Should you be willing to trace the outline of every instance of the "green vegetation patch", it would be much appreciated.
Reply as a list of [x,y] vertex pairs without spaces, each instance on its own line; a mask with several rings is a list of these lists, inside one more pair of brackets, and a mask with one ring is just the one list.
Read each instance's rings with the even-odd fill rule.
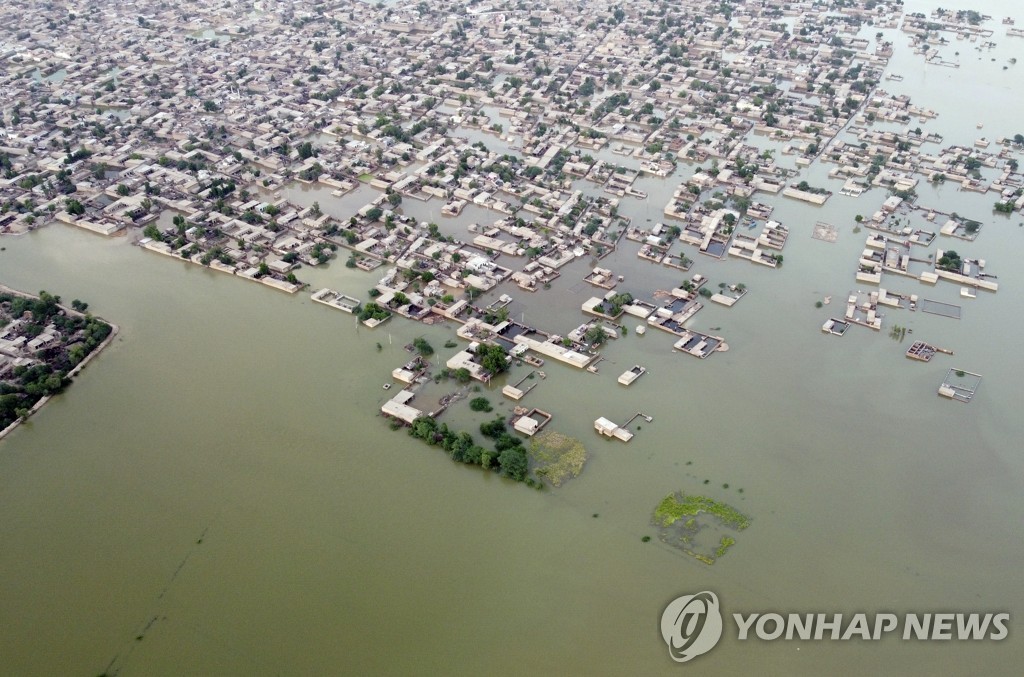
[[732,533],[746,529],[750,523],[750,518],[729,505],[704,496],[691,496],[674,492],[661,501],[654,512],[653,523],[660,528],[659,538],[663,542],[706,564],[712,564],[737,542]]
[[707,513],[718,517],[725,525],[730,526],[738,530],[743,530],[749,526],[749,518],[727,504],[719,502],[704,496],[690,496],[679,493],[674,493],[663,499],[654,512],[655,521],[665,528],[683,517],[696,516],[701,513]]
[[478,397],[471,399],[469,405],[471,410],[476,411],[489,412],[493,410],[493,407],[486,397]]
[[558,487],[565,481],[577,477],[583,469],[587,455],[583,444],[577,439],[555,432],[545,432],[533,438],[530,444],[529,456],[535,465],[535,473],[538,477],[548,480],[553,486]]

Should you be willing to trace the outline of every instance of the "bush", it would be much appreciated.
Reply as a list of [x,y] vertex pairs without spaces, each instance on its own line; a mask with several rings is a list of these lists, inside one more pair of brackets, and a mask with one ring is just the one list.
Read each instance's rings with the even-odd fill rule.
[[483,435],[487,437],[496,438],[506,433],[506,425],[504,417],[499,417],[491,421],[480,424],[480,430]]
[[469,404],[471,410],[476,411],[489,412],[493,410],[493,407],[486,397],[478,397],[471,400]]
[[419,337],[413,340],[413,345],[420,355],[427,357],[433,354],[434,350],[430,344],[423,337]]

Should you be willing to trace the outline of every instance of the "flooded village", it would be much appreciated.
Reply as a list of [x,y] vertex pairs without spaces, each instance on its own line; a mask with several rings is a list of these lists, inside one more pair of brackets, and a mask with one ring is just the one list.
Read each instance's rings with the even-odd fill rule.
[[[466,342],[493,344],[540,367],[546,359],[597,373],[601,343],[647,326],[672,334],[671,349],[703,359],[729,347],[723,337],[688,326],[707,300],[730,306],[748,291],[741,283],[709,290],[701,260],[733,257],[779,269],[787,239],[810,224],[777,222],[763,195],[822,205],[837,193],[879,206],[857,222],[870,230],[853,276],[857,284],[961,284],[965,298],[998,289],[985,259],[961,257],[946,244],[977,239],[983,222],[915,202],[919,182],[957,182],[964,190],[992,194],[998,212],[1019,212],[1024,204],[1020,133],[958,147],[917,126],[938,115],[885,90],[893,43],[864,28],[896,29],[928,60],[937,41],[991,39],[986,16],[940,10],[930,17],[903,14],[898,3],[856,2],[839,12],[804,2],[786,6],[631,3],[627,9],[590,3],[568,12],[546,3],[389,6],[354,3],[344,11],[270,1],[236,6],[140,7],[132,23],[112,7],[78,15],[54,6],[29,15],[3,45],[5,105],[0,133],[0,233],[17,234],[55,220],[109,236],[125,235],[142,249],[206,266],[292,294],[304,289],[303,270],[338,258],[376,278],[366,300],[319,288],[311,297],[375,327],[397,314],[419,322],[456,321]],[[526,326],[477,301],[491,291],[526,293],[537,304],[571,261],[591,260],[585,281],[599,293],[581,306],[586,324],[539,328]],[[851,291],[844,315],[826,321],[821,331],[841,336],[851,324],[881,331],[888,308],[928,309],[923,294]],[[621,248],[635,249],[639,260],[679,270],[679,287],[655,290],[601,267],[601,259]],[[658,223],[625,215],[624,201],[650,201],[640,176],[676,185]],[[409,423],[421,415],[403,389],[381,411]],[[321,188],[339,202],[298,204],[284,188],[295,185]],[[827,186],[802,180],[802,169],[815,162],[829,167]],[[474,364],[472,347],[453,356],[478,381],[493,375]],[[463,231],[442,225],[471,206],[478,218]],[[417,218],[416,203],[440,204],[438,223]],[[835,242],[837,225],[818,222],[813,237]],[[70,27],[88,25],[90,41],[76,41]],[[361,196],[345,212],[332,208],[348,196]]]
[[[959,307],[925,298],[935,284],[959,284],[965,299],[998,290],[996,270],[1008,263],[972,244],[984,229],[984,214],[968,218],[916,200],[920,182],[958,184],[962,190],[991,194],[996,212],[1013,213],[1024,207],[1024,176],[1019,172],[1024,136],[1008,134],[959,147],[920,127],[939,114],[886,91],[893,29],[922,60],[947,67],[936,46],[993,40],[992,20],[969,11],[904,14],[899,3],[872,0],[844,3],[841,11],[823,4],[701,3],[484,3],[354,4],[341,8],[267,1],[223,6],[201,3],[140,7],[129,22],[120,5],[77,14],[55,5],[22,17],[17,3],[0,11],[22,28],[0,43],[6,99],[0,131],[0,233],[17,235],[54,221],[127,240],[146,250],[311,298],[375,328],[397,315],[416,322],[457,322],[461,346],[446,358],[448,369],[487,384],[498,372],[481,364],[479,346],[497,346],[510,362],[540,369],[548,360],[598,374],[603,343],[651,328],[666,332],[665,351],[705,359],[731,347],[715,329],[697,330],[692,322],[708,301],[730,308],[750,291],[741,281],[710,283],[708,263],[732,257],[782,272],[787,240],[807,235],[830,242],[854,224],[783,223],[772,217],[777,198],[823,205],[837,194],[866,204],[853,230],[868,229],[864,251],[851,267],[851,288],[843,312],[826,320],[821,330],[841,336],[851,324],[882,331],[890,312],[936,312],[959,318]],[[561,325],[537,327],[508,315],[513,297],[529,309],[579,260],[589,261],[584,278],[595,294]],[[413,406],[416,383],[432,376],[426,363],[402,369],[402,388],[380,408],[383,413],[408,424],[445,408]],[[341,262],[368,275],[367,298],[306,284],[305,270]],[[678,285],[664,290],[604,267],[606,256],[627,249],[648,265],[677,270]],[[651,181],[666,185],[667,202],[652,205]],[[811,163],[828,168],[828,181],[807,180]],[[325,197],[310,204],[294,198],[296,187]],[[88,26],[89,40],[78,39],[75,26]]]
[[[1022,9],[1010,0],[939,6],[934,0],[636,0],[538,0],[142,2],[127,0],[14,3],[0,5],[0,286],[0,382],[0,502],[5,580],[0,649],[12,674],[334,674],[340,665],[382,673],[678,674],[656,622],[672,598],[713,590],[726,610],[800,610],[840,614],[1023,611],[1014,573],[1024,553],[1018,527],[1024,506],[1024,422],[1014,412],[1024,360],[1014,343],[1024,314],[1024,172]],[[740,642],[729,636],[700,660],[707,673],[837,674],[868,661],[898,673],[1015,673],[1024,645],[1012,631],[1005,641]],[[465,641],[513,627],[515,647]],[[580,599],[600,623],[580,623]]]

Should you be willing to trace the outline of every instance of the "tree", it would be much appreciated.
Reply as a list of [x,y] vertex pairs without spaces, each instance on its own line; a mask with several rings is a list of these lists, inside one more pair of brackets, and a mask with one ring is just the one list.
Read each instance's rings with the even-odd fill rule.
[[498,461],[502,474],[516,481],[523,481],[526,477],[528,470],[528,459],[525,452],[520,445],[510,447],[503,450],[498,457]]
[[484,436],[496,439],[507,433],[506,423],[504,417],[499,416],[492,421],[481,423],[480,426],[480,431]]
[[83,205],[77,200],[73,199],[67,199],[65,205],[66,203],[66,210],[69,214],[77,216],[85,214],[85,209]]
[[210,100],[203,101],[203,107],[205,111],[210,112],[215,112],[219,110],[219,106],[214,101]]
[[593,346],[598,346],[604,343],[607,339],[608,335],[604,328],[599,325],[592,325],[587,331],[585,335],[586,340]]
[[507,360],[508,354],[506,350],[503,346],[495,344],[482,344],[477,347],[476,352],[480,365],[493,376],[502,373],[508,369],[509,365]]
[[307,141],[298,145],[297,150],[299,158],[304,160],[312,157],[317,154],[311,142]]
[[478,397],[472,399],[469,404],[471,410],[476,411],[489,412],[493,410],[493,407],[486,397]]
[[434,353],[434,350],[428,341],[420,336],[413,340],[413,345],[421,356],[428,357]]
[[145,237],[155,240],[161,240],[161,234],[158,228],[153,224],[149,224],[144,228],[143,233]]

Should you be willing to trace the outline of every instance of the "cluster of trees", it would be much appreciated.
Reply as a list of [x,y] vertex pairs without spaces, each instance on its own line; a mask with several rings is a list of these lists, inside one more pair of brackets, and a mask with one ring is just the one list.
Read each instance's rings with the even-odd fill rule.
[[[41,351],[36,356],[43,364],[16,367],[12,373],[13,378],[0,382],[0,429],[5,428],[19,418],[24,417],[42,397],[59,393],[70,381],[67,374],[110,335],[112,329],[109,325],[91,316],[81,317],[64,314],[60,306],[60,297],[41,291],[38,300],[9,294],[0,294],[0,314],[30,320],[19,332],[26,336],[38,336],[49,323],[55,325],[65,339],[60,344]],[[89,304],[76,299],[73,305],[84,311]]]
[[421,356],[428,357],[434,353],[434,350],[430,343],[423,337],[418,337],[413,340],[413,346]]
[[391,316],[391,312],[385,308],[374,302],[369,302],[360,311],[358,317],[360,321],[365,321],[371,319],[376,319],[382,321]]
[[488,372],[493,376],[495,376],[506,371],[509,367],[508,352],[503,346],[495,344],[480,344],[476,349],[475,354],[477,358],[477,362]]
[[608,315],[612,317],[617,317],[622,311],[623,306],[631,304],[633,300],[633,298],[631,294],[627,292],[614,295],[611,299],[608,300],[605,308]]
[[963,262],[957,252],[952,250],[944,252],[943,256],[937,261],[937,267],[944,270],[958,273],[962,270]]
[[595,324],[590,327],[586,332],[585,337],[586,341],[593,346],[598,346],[604,343],[608,338],[608,334],[602,326]]
[[209,190],[209,194],[211,197],[222,198],[226,197],[236,189],[236,185],[231,181],[218,177],[213,179],[209,185],[204,188],[204,190]]
[[299,172],[298,177],[303,180],[308,181],[315,181],[319,176],[325,172],[324,168],[320,163],[316,162],[313,165]]
[[526,481],[532,484],[532,478],[528,478],[528,460],[522,445],[522,440],[508,434],[504,419],[500,418],[490,424],[482,424],[481,429],[486,428],[491,434],[483,433],[488,436],[495,437],[495,451],[489,450],[475,443],[471,434],[452,430],[428,416],[421,416],[414,421],[410,429],[410,434],[432,446],[439,446],[446,451],[452,460],[463,463],[480,466],[497,472],[516,481]]
[[316,260],[318,264],[323,264],[330,260],[337,248],[337,246],[332,243],[327,243],[317,242],[311,250],[310,254],[312,258]]

